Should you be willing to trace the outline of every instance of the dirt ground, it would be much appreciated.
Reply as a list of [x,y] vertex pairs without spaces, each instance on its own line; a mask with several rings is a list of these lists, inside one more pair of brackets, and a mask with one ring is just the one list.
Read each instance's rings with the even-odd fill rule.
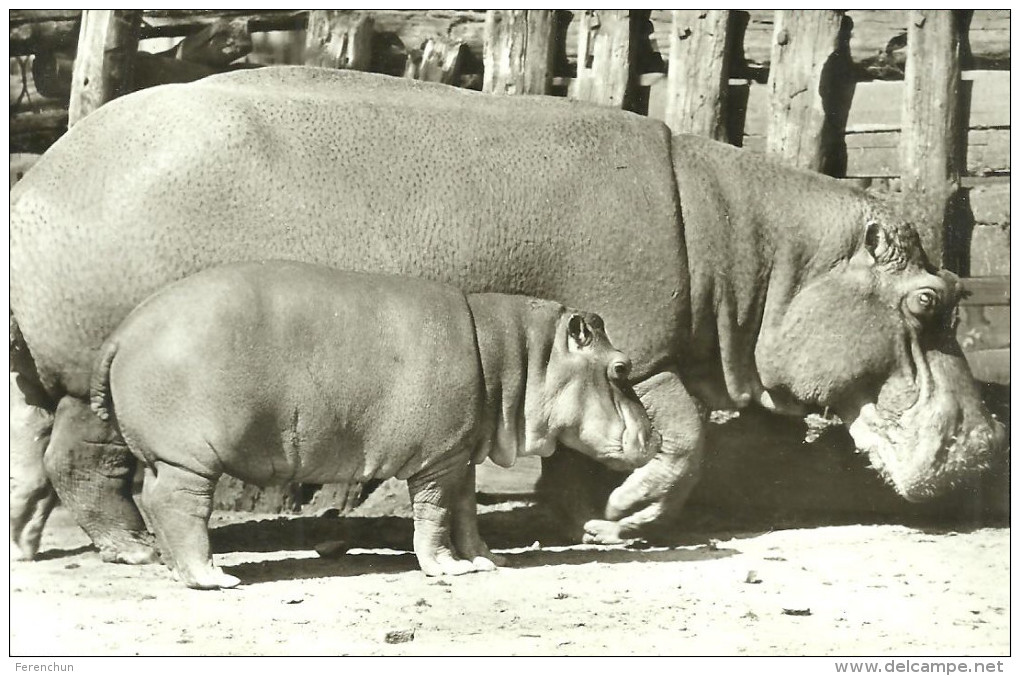
[[[445,579],[426,579],[409,551],[411,528],[402,484],[385,484],[349,517],[257,517],[217,512],[212,533],[218,562],[245,582],[237,590],[194,592],[173,581],[162,566],[127,567],[102,563],[80,529],[58,508],[47,530],[40,562],[10,564],[11,655],[606,655],[1001,655],[1009,653],[1010,582],[1009,529],[991,527],[962,532],[894,525],[850,525],[688,536],[686,545],[671,547],[558,546],[545,511],[522,499],[481,506],[481,529],[491,546],[506,555],[509,563],[498,571]],[[322,540],[343,540],[353,549],[337,558],[321,558],[313,549]]]

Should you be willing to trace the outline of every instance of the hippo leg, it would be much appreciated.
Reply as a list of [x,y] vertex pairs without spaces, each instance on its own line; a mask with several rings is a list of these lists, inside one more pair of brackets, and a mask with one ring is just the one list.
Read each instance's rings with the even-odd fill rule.
[[475,479],[476,471],[474,463],[468,467],[466,479],[462,483],[454,502],[452,518],[452,542],[455,552],[462,558],[471,562],[476,570],[492,570],[505,563],[505,558],[491,552],[479,534],[477,522],[476,484]]
[[456,502],[466,476],[466,467],[427,476],[413,476],[408,479],[408,486],[412,505],[414,524],[413,547],[422,571],[428,576],[459,575],[477,570],[472,561],[459,558],[451,540],[451,524]]
[[595,519],[586,523],[584,541],[589,543],[612,544],[650,535],[668,524],[680,511],[700,476],[703,455],[707,410],[689,394],[677,375],[669,372],[657,375],[636,388],[653,424],[662,436],[661,450],[649,463],[630,474],[625,481],[610,494],[605,510],[605,519]]
[[585,534],[585,526],[590,520],[603,518],[606,501],[613,488],[621,484],[627,474],[611,470],[592,458],[559,443],[552,456],[542,458],[542,471],[536,487],[539,502],[550,510],[558,531],[569,542],[582,542]]
[[43,457],[51,435],[54,415],[41,405],[40,395],[24,377],[11,372],[10,382],[10,531],[12,560],[32,560],[38,551],[44,525],[56,502],[56,494],[45,472]]
[[69,396],[62,399],[57,408],[52,435],[44,456],[45,470],[62,502],[98,548],[104,561],[132,564],[152,563],[157,560],[150,535],[132,498],[132,483],[136,462],[113,428],[93,414],[86,402]]
[[152,469],[147,467],[142,492],[142,499],[155,530],[160,547],[175,573],[187,586],[196,589],[215,589],[236,587],[240,582],[238,578],[225,573],[213,564],[207,523],[211,515],[216,479],[204,477],[183,468],[158,461]]

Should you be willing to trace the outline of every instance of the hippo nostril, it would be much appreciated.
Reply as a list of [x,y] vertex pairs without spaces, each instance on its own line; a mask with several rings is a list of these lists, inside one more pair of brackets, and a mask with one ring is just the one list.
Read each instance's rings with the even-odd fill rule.
[[620,360],[612,362],[609,367],[608,374],[611,381],[618,382],[626,382],[629,376],[631,369],[631,362],[628,360]]

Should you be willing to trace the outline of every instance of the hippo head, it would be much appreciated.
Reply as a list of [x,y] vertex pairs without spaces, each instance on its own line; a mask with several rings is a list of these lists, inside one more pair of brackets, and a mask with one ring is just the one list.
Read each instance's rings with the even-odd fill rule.
[[547,442],[558,442],[592,457],[614,469],[623,470],[636,468],[647,463],[658,450],[659,436],[653,432],[647,413],[629,384],[631,360],[614,347],[606,334],[603,321],[597,314],[565,310],[558,320],[542,383],[533,397],[529,391],[525,415],[530,434],[537,429]]
[[797,400],[830,408],[845,421],[858,448],[868,453],[873,466],[906,500],[919,501],[940,495],[984,470],[1005,442],[1004,427],[989,415],[955,337],[957,304],[963,292],[955,274],[933,268],[922,250],[917,232],[907,224],[892,225],[870,222],[855,236],[853,254],[802,285],[776,320],[765,324],[755,355],[767,401],[781,408],[784,401]]

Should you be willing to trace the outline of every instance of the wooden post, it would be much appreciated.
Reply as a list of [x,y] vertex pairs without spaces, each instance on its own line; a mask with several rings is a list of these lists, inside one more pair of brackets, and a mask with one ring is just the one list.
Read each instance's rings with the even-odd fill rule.
[[577,78],[574,98],[599,104],[621,108],[629,108],[633,95],[634,46],[631,13],[627,10],[585,10],[581,16],[578,37]]
[[446,84],[456,84],[459,79],[463,54],[467,51],[463,42],[441,37],[433,37],[425,42],[419,60],[408,54],[404,76],[413,79],[432,82],[440,82]]
[[489,10],[486,15],[484,35],[483,56],[484,74],[482,91],[497,94],[546,94],[549,90],[553,73],[554,43],[557,16],[555,10]]
[[141,16],[141,10],[84,10],[82,16],[77,51],[73,69],[71,89],[68,110],[68,128],[108,101],[131,90],[133,61],[137,50]]
[[908,27],[901,137],[900,146],[904,203],[918,230],[925,250],[934,264],[940,265],[945,256],[947,215],[953,210],[960,192],[960,176],[964,164],[966,127],[959,105],[961,85],[961,44],[970,18],[968,10],[912,10]]
[[372,51],[373,19],[365,13],[343,10],[310,10],[308,14],[304,65],[359,70],[368,70],[371,64]]
[[769,80],[770,118],[767,134],[767,151],[795,166],[838,176],[845,174],[846,163],[845,128],[853,91],[852,64],[850,59],[849,40],[852,23],[842,10],[777,10],[775,19]]
[[724,110],[728,87],[730,53],[729,46],[731,15],[730,10],[672,10],[672,16],[665,123],[676,133],[689,133],[726,141],[727,134]]

